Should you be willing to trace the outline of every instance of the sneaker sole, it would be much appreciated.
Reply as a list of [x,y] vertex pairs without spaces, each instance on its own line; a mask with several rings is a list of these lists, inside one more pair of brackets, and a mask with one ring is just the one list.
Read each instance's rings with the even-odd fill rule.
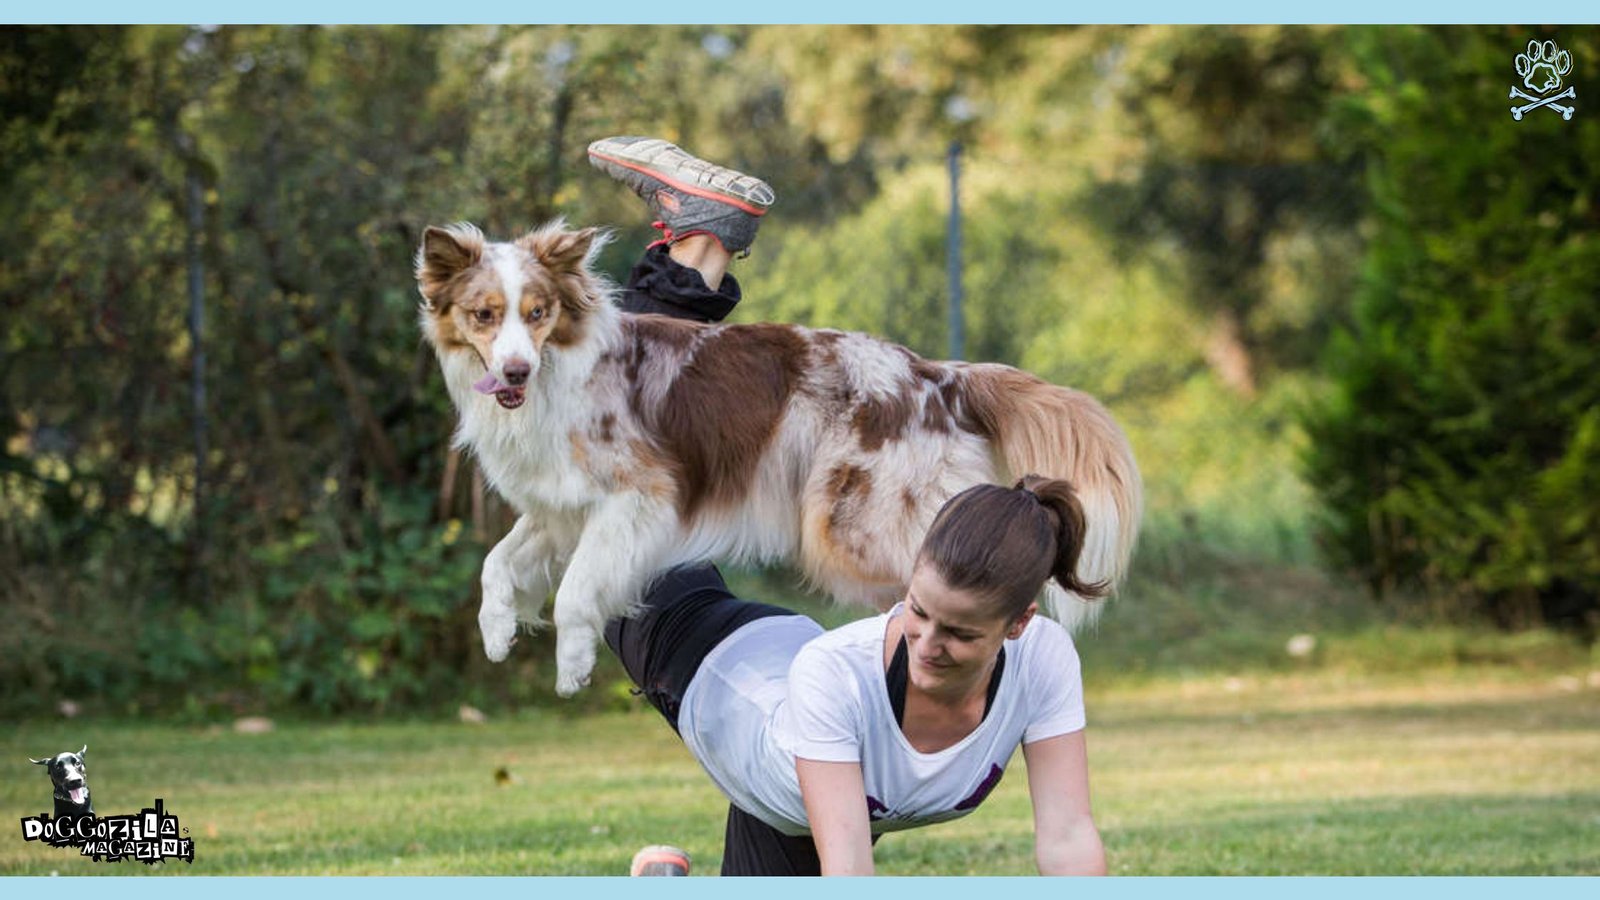
[[747,197],[681,181],[652,166],[591,149],[587,152],[589,156],[648,176],[662,182],[675,190],[715,201],[727,203],[751,215],[759,217],[766,213],[768,207],[756,205]]
[[690,863],[685,852],[672,847],[660,846],[653,846],[642,849],[635,855],[630,868],[630,876],[687,876],[690,868]]

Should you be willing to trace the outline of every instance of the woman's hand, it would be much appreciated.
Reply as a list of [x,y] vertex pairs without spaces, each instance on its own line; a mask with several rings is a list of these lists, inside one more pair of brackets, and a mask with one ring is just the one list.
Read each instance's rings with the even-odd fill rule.
[[802,797],[820,861],[822,875],[870,875],[874,874],[870,825],[860,762],[825,762],[796,758],[795,762]]
[[1034,815],[1037,865],[1042,875],[1104,875],[1107,871],[1102,843],[1091,813],[1084,731],[1080,730],[1023,745]]

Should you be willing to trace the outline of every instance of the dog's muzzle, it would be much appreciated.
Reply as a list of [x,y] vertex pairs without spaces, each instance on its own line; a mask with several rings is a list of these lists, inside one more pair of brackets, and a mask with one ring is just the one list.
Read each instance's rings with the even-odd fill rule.
[[493,395],[498,403],[505,409],[514,409],[520,407],[526,400],[526,384],[515,386],[505,385],[493,373],[485,375],[483,379],[473,384],[473,389],[480,393]]

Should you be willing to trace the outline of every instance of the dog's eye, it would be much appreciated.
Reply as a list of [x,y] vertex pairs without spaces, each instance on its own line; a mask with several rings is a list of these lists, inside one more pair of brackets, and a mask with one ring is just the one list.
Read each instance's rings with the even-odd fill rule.
[[536,307],[527,314],[527,321],[532,322],[541,320],[545,314],[545,309],[542,307]]
[[493,309],[482,308],[475,311],[473,315],[476,321],[481,324],[488,324],[493,321],[495,315]]

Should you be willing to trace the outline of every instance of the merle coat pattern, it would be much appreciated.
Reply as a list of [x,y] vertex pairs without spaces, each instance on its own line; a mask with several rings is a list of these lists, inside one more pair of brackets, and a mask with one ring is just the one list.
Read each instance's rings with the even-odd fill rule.
[[[470,224],[426,229],[416,260],[423,332],[435,350],[459,418],[454,444],[473,451],[490,483],[522,516],[484,561],[479,622],[487,656],[499,662],[508,655],[518,625],[539,626],[546,597],[554,590],[558,692],[568,696],[586,684],[604,622],[631,612],[652,573],[689,561],[794,562],[815,587],[843,602],[885,608],[903,596],[924,531],[947,498],[978,482],[1008,482],[1028,473],[1070,480],[1080,495],[1089,525],[1078,580],[1115,584],[1127,569],[1141,515],[1141,479],[1124,434],[1095,399],[1003,365],[927,361],[901,347],[861,334],[780,324],[708,325],[619,311],[590,263],[602,242],[595,229],[568,230],[559,220],[510,243],[489,242]],[[1051,584],[1041,607],[1070,625],[1090,617],[1098,607]]]

